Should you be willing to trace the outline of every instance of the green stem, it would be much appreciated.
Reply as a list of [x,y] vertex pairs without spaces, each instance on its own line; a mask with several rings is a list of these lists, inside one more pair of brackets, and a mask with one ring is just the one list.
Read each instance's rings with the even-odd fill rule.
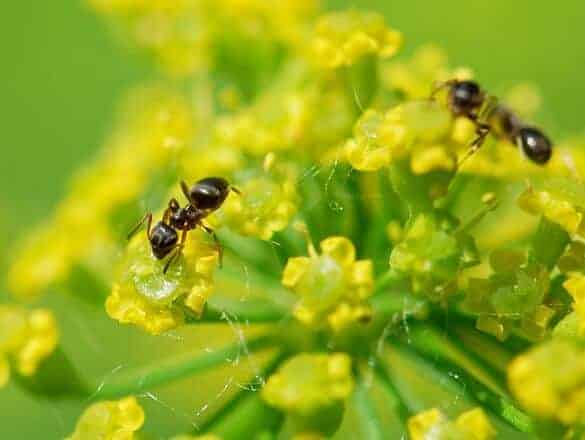
[[[201,428],[201,432],[218,434],[223,439],[251,438],[253,434],[257,434],[261,431],[278,432],[284,420],[282,414],[264,403],[258,390],[245,389],[239,392],[210,419]],[[260,376],[260,382],[265,381],[279,366],[287,356],[284,352],[275,356],[263,370]]]
[[385,392],[392,401],[395,402],[396,407],[396,411],[404,427],[406,427],[408,420],[412,415],[414,411],[408,406],[407,401],[400,393],[392,378],[392,372],[388,364],[383,362],[381,359],[377,359],[375,370],[377,381],[382,385]]
[[390,179],[394,190],[406,204],[409,210],[409,218],[411,219],[424,212],[428,212],[432,211],[433,207],[432,201],[430,197],[427,193],[427,189],[422,181],[423,177],[414,175],[411,171],[408,161],[403,161],[394,163],[390,166]]
[[422,354],[452,364],[465,371],[475,379],[494,393],[501,396],[507,396],[507,392],[503,383],[482,365],[471,355],[459,347],[448,338],[440,334],[438,330],[431,326],[426,324],[413,323],[410,328],[408,335],[408,344]]
[[[203,372],[226,362],[226,359],[233,358],[241,354],[242,348],[239,342],[202,355],[201,352],[166,360],[153,366],[139,368],[118,377],[106,378],[100,383],[94,385],[95,391],[88,399],[92,401],[106,399],[117,398],[128,395],[140,393],[155,387]],[[247,348],[249,352],[256,352],[272,346],[277,342],[269,336],[261,336],[247,342]]]
[[[238,267],[234,264],[230,264],[217,271],[215,275],[216,293],[209,299],[212,304],[216,301],[215,298],[221,298],[232,299],[233,301],[240,300],[243,296],[245,302],[248,300],[262,300],[273,305],[283,311],[290,310],[295,302],[295,298],[293,294],[282,286],[279,280],[257,271],[253,267],[245,266]],[[234,297],[233,292],[240,292],[240,296]],[[282,273],[280,270],[275,273]]]
[[374,287],[374,294],[379,293],[385,289],[393,284],[403,281],[403,276],[402,276],[392,269],[388,269],[384,274],[377,278]]
[[364,440],[380,440],[384,439],[384,432],[380,420],[379,415],[376,413],[374,405],[369,395],[368,388],[363,379],[359,382],[354,395],[354,401],[356,410],[360,416],[360,423],[362,426],[361,432]]
[[427,310],[427,303],[423,300],[404,293],[392,292],[385,292],[374,296],[369,301],[372,306],[375,316],[386,316],[399,313],[405,318],[414,315],[418,315],[425,314]]
[[209,301],[203,314],[200,318],[187,318],[186,324],[198,324],[214,322],[225,322],[233,319],[239,322],[256,323],[273,323],[281,321],[287,317],[287,310],[280,308],[269,302],[261,300],[240,301],[236,300],[222,298],[212,297]]
[[491,411],[516,429],[523,432],[530,432],[534,429],[532,420],[515,406],[500,380],[496,378],[470,355],[459,348],[451,342],[440,336],[436,330],[427,326],[413,326],[408,336],[408,347],[417,351],[420,356],[433,364],[434,368],[442,371],[447,375],[457,374],[466,384],[467,392],[483,406]]
[[364,56],[358,63],[344,69],[347,94],[350,101],[355,110],[357,117],[370,106],[372,100],[375,95],[379,84],[378,63],[377,56]]
[[465,349],[471,352],[493,368],[502,373],[506,372],[507,366],[512,359],[514,354],[509,351],[501,344],[497,342],[492,338],[480,332],[468,324],[458,323],[453,326],[451,333],[453,337],[459,339]]
[[222,228],[218,233],[220,242],[228,251],[226,257],[229,257],[230,252],[237,256],[236,262],[246,261],[249,265],[254,267],[257,272],[270,276],[270,275],[281,272],[282,266],[276,251],[272,248],[270,243],[255,238],[245,237],[230,231],[226,228]]

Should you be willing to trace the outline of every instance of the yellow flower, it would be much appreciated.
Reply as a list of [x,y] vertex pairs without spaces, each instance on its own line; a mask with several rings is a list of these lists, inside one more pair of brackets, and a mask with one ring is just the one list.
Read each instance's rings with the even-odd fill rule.
[[496,432],[486,415],[481,408],[476,408],[465,412],[459,415],[454,421],[450,421],[440,410],[434,408],[415,415],[408,420],[408,429],[411,440],[425,440],[429,439],[444,440],[448,440],[458,438],[470,440],[488,440],[496,437]]
[[537,188],[530,186],[522,193],[518,200],[519,206],[525,211],[534,215],[542,215],[551,221],[558,224],[571,234],[585,235],[585,225],[583,221],[583,215],[585,208],[585,191],[581,183],[572,179],[559,177],[548,179]]
[[130,242],[124,259],[121,265],[121,274],[118,281],[114,283],[110,296],[106,299],[106,310],[109,316],[125,324],[135,324],[151,334],[159,334],[182,324],[187,310],[197,316],[201,315],[207,299],[213,290],[213,273],[218,261],[217,250],[203,242],[202,233],[193,231],[189,235],[182,252],[182,256],[174,261],[169,267],[168,272],[164,275],[163,270],[167,260],[159,260],[153,256],[149,243],[142,232]]
[[344,401],[353,391],[354,383],[351,372],[351,358],[344,353],[322,354],[302,353],[288,360],[269,378],[261,393],[262,397],[268,404],[288,413],[309,416],[329,407]]
[[149,51],[168,74],[183,76],[206,72],[214,68],[224,68],[218,48],[223,45],[235,52],[231,45],[238,45],[249,52],[255,49],[259,52],[256,57],[252,56],[250,61],[257,60],[258,56],[272,57],[276,55],[276,50],[282,45],[293,48],[302,44],[304,32],[305,22],[314,15],[317,1],[313,0],[285,0],[277,2],[261,0],[114,0],[89,0],[90,5],[98,12],[115,20],[126,32],[128,37],[139,47]]
[[516,358],[508,367],[508,379],[510,388],[515,396],[526,409],[541,417],[558,420],[567,425],[582,422],[585,416],[585,352],[580,348],[568,340],[557,340],[553,339],[532,349]]
[[66,440],[131,440],[136,438],[134,434],[142,427],[145,418],[143,410],[134,397],[127,397],[117,401],[105,401],[96,403],[87,408],[78,421],[74,433],[69,436]]
[[282,284],[296,293],[300,298],[295,306],[293,314],[300,321],[308,325],[321,325],[326,321],[334,331],[339,331],[354,322],[370,319],[371,311],[366,301],[372,292],[373,284],[373,269],[371,260],[356,260],[355,249],[351,241],[343,237],[330,237],[320,242],[321,254],[317,254],[311,245],[309,252],[309,257],[295,257],[289,258],[282,276]]
[[585,275],[581,274],[573,274],[564,282],[563,287],[567,290],[574,300],[573,307],[579,319],[579,332],[581,335],[585,335]]
[[23,376],[32,376],[36,371],[41,363],[55,350],[58,339],[57,325],[53,315],[49,310],[41,309],[29,311],[18,306],[8,305],[0,305],[0,387],[6,384],[10,375],[10,364],[12,364],[17,373]]
[[315,36],[312,43],[313,57],[315,61],[327,68],[335,68],[354,64],[366,55],[376,55],[382,58],[388,58],[394,55],[402,45],[402,34],[397,31],[386,26],[382,15],[370,12],[343,11],[328,14],[320,18],[316,26]]
[[320,159],[323,154],[336,147],[346,136],[354,121],[354,110],[351,102],[347,97],[342,78],[331,78],[325,83],[317,83],[310,81],[306,68],[296,66],[284,71],[275,83],[274,87],[263,92],[251,105],[232,115],[219,118],[214,128],[214,144],[227,145],[234,149],[260,157],[272,152],[289,151],[306,155],[310,157]]
[[440,48],[433,45],[428,45],[422,47],[417,50],[410,60],[406,61],[393,61],[384,66],[382,70],[382,82],[386,88],[393,90],[397,90],[405,94],[408,99],[427,99],[430,95],[436,82],[444,81],[455,78],[462,80],[471,78],[472,74],[470,70],[465,68],[459,68],[453,69],[449,68],[446,53]]
[[269,240],[275,232],[285,229],[296,212],[299,199],[296,188],[297,176],[295,168],[285,163],[275,163],[274,155],[269,154],[265,162],[266,166],[262,172],[245,175],[240,179],[236,178],[236,184],[242,195],[230,195],[218,213],[213,216],[218,222],[243,235],[256,237],[265,240]]
[[456,291],[458,277],[461,270],[476,263],[477,251],[468,237],[456,234],[454,229],[448,222],[430,215],[421,214],[414,219],[407,230],[402,233],[402,239],[392,250],[389,263],[391,268],[398,273],[410,278],[413,292],[424,295],[432,301],[442,301]]
[[437,169],[453,170],[456,164],[456,155],[447,144],[452,124],[452,119],[449,112],[435,103],[428,101],[411,101],[397,106],[382,114],[374,110],[367,110],[357,122],[354,128],[354,136],[346,143],[345,150],[347,159],[354,168],[364,171],[374,171],[406,157],[416,150],[411,159],[411,168],[417,175]]

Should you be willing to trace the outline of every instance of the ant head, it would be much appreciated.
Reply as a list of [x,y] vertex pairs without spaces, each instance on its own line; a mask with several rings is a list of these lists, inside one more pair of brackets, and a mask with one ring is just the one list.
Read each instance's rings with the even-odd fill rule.
[[450,103],[455,113],[464,115],[470,113],[475,110],[477,110],[482,106],[485,96],[478,83],[470,80],[466,80],[462,81],[454,81],[451,87],[449,94]]
[[524,127],[519,130],[517,138],[517,143],[523,154],[532,161],[537,164],[542,165],[546,164],[550,160],[552,153],[552,144],[546,135],[545,135],[538,129],[534,127]]
[[172,227],[162,222],[158,222],[153,228],[149,238],[152,250],[156,258],[161,259],[165,257],[168,253],[174,249],[178,241],[178,236],[176,230]]
[[183,182],[182,186],[186,196],[194,207],[201,210],[215,210],[219,208],[226,198],[230,190],[230,185],[226,180],[220,177],[210,177],[197,181],[191,188],[187,188]]

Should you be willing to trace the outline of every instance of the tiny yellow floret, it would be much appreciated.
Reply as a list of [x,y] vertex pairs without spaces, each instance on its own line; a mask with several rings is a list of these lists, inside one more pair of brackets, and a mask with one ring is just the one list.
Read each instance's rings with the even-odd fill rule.
[[55,317],[49,310],[39,309],[29,311],[21,307],[13,305],[0,305],[0,387],[6,384],[10,376],[10,371],[12,367],[20,376],[32,376],[37,370],[44,360],[54,352],[58,341],[58,332]]
[[351,241],[344,237],[330,237],[320,242],[321,254],[312,254],[308,257],[295,257],[289,259],[282,275],[282,284],[293,291],[300,297],[295,306],[293,313],[297,319],[307,325],[321,326],[326,323],[335,331],[339,331],[351,324],[358,321],[368,321],[371,315],[371,310],[366,301],[372,292],[373,284],[373,268],[371,260],[356,260],[356,254],[355,249]]
[[472,440],[489,440],[495,438],[496,432],[485,413],[481,408],[475,408],[459,415],[454,421],[450,421],[440,410],[434,408],[429,410],[422,412],[410,418],[408,422],[408,429],[411,440],[428,440],[432,439],[441,440],[461,439]]
[[117,401],[105,401],[96,403],[88,407],[81,416],[77,423],[75,431],[65,440],[132,440],[136,438],[135,433],[143,426],[145,417],[143,409],[137,402],[135,397],[127,397]]

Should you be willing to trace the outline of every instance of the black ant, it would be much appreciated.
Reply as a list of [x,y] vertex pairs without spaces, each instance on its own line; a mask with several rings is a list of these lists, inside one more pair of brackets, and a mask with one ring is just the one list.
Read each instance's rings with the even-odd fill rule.
[[459,166],[482,146],[488,133],[493,132],[495,136],[506,139],[518,146],[523,155],[538,165],[544,165],[550,160],[552,153],[552,144],[548,137],[538,128],[524,124],[512,111],[497,103],[495,97],[488,95],[475,81],[451,79],[435,86],[431,95],[432,100],[441,89],[448,89],[447,101],[450,111],[456,116],[463,116],[475,123],[477,136],[472,142],[469,150],[460,162]]
[[181,208],[178,201],[174,198],[170,200],[161,220],[152,227],[152,213],[147,213],[128,235],[129,240],[146,221],[147,223],[147,237],[150,243],[153,254],[157,259],[163,259],[172,252],[171,256],[163,268],[165,274],[173,261],[181,254],[188,232],[198,227],[211,234],[218,249],[220,266],[222,262],[223,249],[213,229],[203,223],[203,219],[220,207],[227,197],[230,191],[240,194],[239,190],[230,185],[226,180],[220,177],[210,177],[199,180],[190,188],[183,180],[180,185],[183,193],[189,202],[185,207]]

